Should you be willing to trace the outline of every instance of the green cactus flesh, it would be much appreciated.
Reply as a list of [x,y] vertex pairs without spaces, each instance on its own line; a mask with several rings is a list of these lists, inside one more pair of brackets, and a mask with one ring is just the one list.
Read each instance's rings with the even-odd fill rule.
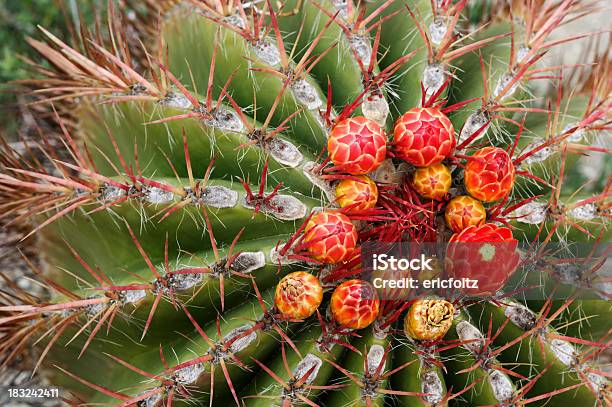
[[[610,373],[602,360],[608,353],[611,317],[608,263],[579,263],[590,254],[564,260],[536,249],[544,244],[587,244],[599,250],[609,242],[610,162],[602,138],[610,128],[610,56],[597,54],[583,66],[540,68],[541,57],[550,49],[569,45],[551,34],[567,20],[596,11],[589,2],[566,0],[540,2],[438,1],[296,1],[165,0],[139,3],[130,19],[109,3],[108,32],[83,35],[80,45],[71,46],[44,30],[45,41],[29,40],[49,64],[39,66],[38,78],[21,83],[49,134],[36,141],[42,154],[3,147],[0,164],[0,204],[12,225],[27,225],[31,232],[24,241],[36,252],[28,261],[45,291],[37,297],[15,287],[0,296],[1,367],[11,366],[28,352],[36,356],[32,367],[69,402],[119,405],[372,406],[429,406],[610,405]],[[303,245],[304,227],[314,213],[339,210],[347,215],[359,231],[359,243],[381,240],[394,241],[447,242],[451,235],[443,216],[449,198],[466,194],[462,176],[469,156],[486,145],[508,150],[518,174],[508,199],[486,204],[487,222],[511,228],[514,237],[533,246],[521,254],[538,271],[519,284],[541,288],[541,299],[528,299],[507,289],[482,297],[448,297],[456,309],[449,332],[442,338],[423,340],[408,337],[400,324],[410,303],[382,299],[377,319],[368,328],[353,330],[339,325],[330,309],[330,294],[339,283],[362,275],[358,253],[337,264],[320,264]],[[418,197],[410,180],[415,169],[398,158],[393,146],[393,124],[406,110],[427,105],[445,112],[454,126],[457,149],[443,161],[452,170],[453,186],[440,202]],[[378,205],[360,212],[338,207],[335,189],[340,180],[353,178],[328,161],[327,140],[336,123],[359,115],[379,124],[389,138],[387,159],[370,177],[378,184]],[[297,321],[280,315],[274,303],[275,287],[284,275],[301,270],[319,277],[324,290],[323,301],[312,317]],[[596,176],[584,170],[586,156],[601,163]],[[531,85],[545,75],[555,90],[543,91]],[[581,297],[587,289],[595,293],[591,299]]]

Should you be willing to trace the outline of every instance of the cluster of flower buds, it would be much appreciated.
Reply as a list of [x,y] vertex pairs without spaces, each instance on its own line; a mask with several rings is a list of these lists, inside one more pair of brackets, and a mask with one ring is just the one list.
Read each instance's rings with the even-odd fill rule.
[[[390,144],[384,129],[373,120],[360,116],[343,119],[334,125],[329,135],[327,147],[329,159],[338,178],[335,187],[337,210],[325,210],[312,216],[304,228],[301,245],[312,259],[326,265],[339,264],[352,258],[358,246],[359,234],[349,216],[376,208],[379,195],[379,187],[369,174],[377,170],[388,157],[390,150],[394,159],[403,161],[415,167],[409,180],[410,187],[422,198],[439,202],[448,227],[455,233],[449,243],[515,243],[510,229],[486,223],[487,214],[483,203],[490,203],[506,198],[513,188],[515,169],[511,158],[506,151],[495,147],[482,148],[469,157],[465,166],[458,166],[454,155],[456,144],[453,124],[443,112],[433,106],[410,109],[395,122]],[[338,324],[348,329],[361,329],[370,325],[378,316],[379,302],[376,291],[368,281],[353,279],[340,284],[333,292],[330,305],[331,315]],[[444,267],[453,277],[484,277],[481,289],[470,294],[494,294],[505,282],[516,266],[517,260],[514,251],[508,251],[504,263],[509,267],[495,267],[500,263],[465,250],[467,246],[450,248]],[[322,290],[317,278],[307,273],[291,273],[278,284],[275,302],[277,310],[287,318],[302,319],[312,315],[321,302]],[[425,301],[412,307],[406,317],[405,329],[408,336],[421,340],[434,340],[443,336],[450,325],[446,318],[450,313],[452,321],[452,305],[445,302]],[[451,196],[450,191],[454,172],[463,171],[466,195]],[[438,325],[422,332],[418,320],[432,321],[426,314],[429,310],[441,318]]]

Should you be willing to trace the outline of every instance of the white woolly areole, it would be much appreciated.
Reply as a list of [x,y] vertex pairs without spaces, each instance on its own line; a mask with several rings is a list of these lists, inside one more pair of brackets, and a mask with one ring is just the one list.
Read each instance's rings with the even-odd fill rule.
[[493,95],[496,98],[502,95],[501,100],[503,100],[513,95],[518,87],[519,81],[515,81],[511,86],[510,84],[514,79],[514,75],[507,73],[500,77],[494,90]]
[[560,281],[566,284],[572,284],[570,285],[578,284],[582,276],[582,271],[580,266],[573,262],[563,262],[561,263],[556,263],[552,264],[552,268]]
[[333,187],[331,183],[318,177],[317,175],[313,173],[313,170],[318,164],[314,162],[310,161],[305,163],[303,167],[303,172],[310,182],[317,187],[323,191],[330,202],[335,201],[335,192]]
[[[305,217],[308,210],[305,204],[304,204],[298,199],[289,195],[275,195],[268,203],[267,205],[262,205],[260,211],[281,220],[297,220]],[[250,209],[254,209],[255,205],[247,201],[246,196],[243,202],[243,206]]]
[[501,402],[507,401],[511,399],[513,395],[514,391],[513,385],[511,381],[506,374],[497,370],[490,370],[488,380],[491,386],[491,388],[497,400]]
[[191,288],[201,283],[204,277],[202,273],[188,273],[184,274],[174,274],[171,279],[172,289],[176,291],[183,291]]
[[[546,146],[536,152],[528,157],[524,159],[523,164],[529,165],[542,162],[549,158],[550,156],[554,154],[555,150],[550,146]],[[538,139],[527,146],[524,151],[527,152],[531,151],[543,144],[546,141],[543,139]]]
[[291,89],[296,100],[304,107],[309,110],[313,110],[317,109],[323,105],[323,102],[314,86],[310,84],[307,80],[303,79],[299,79],[291,84]]
[[552,351],[560,362],[567,366],[571,366],[575,364],[577,360],[577,353],[575,348],[570,342],[558,339],[552,339],[550,342],[550,347]]
[[257,252],[243,252],[238,255],[231,264],[231,268],[236,271],[247,274],[253,271],[265,266],[266,262],[265,256],[264,252],[261,251]]
[[374,121],[381,126],[384,126],[390,111],[388,103],[382,94],[378,93],[371,93],[365,97],[361,106],[364,116],[369,119]]
[[436,17],[433,22],[429,25],[429,29],[430,39],[431,43],[435,45],[440,45],[446,34],[448,30],[447,24],[445,19],[440,17]]
[[238,14],[232,14],[234,15],[225,16],[224,21],[231,25],[232,25],[240,29],[242,29],[246,28],[246,24],[243,18]]
[[228,350],[228,353],[236,353],[246,348],[255,340],[257,336],[257,332],[252,332],[245,336],[241,336],[245,332],[251,329],[253,325],[247,324],[233,330],[224,337],[224,342],[227,342],[240,335],[241,337],[233,342],[232,343]]
[[367,366],[369,374],[374,374],[378,370],[381,363],[382,363],[382,367],[381,372],[384,372],[386,361],[382,361],[385,354],[385,350],[381,345],[375,344],[370,349],[367,356]]
[[[138,404],[139,407],[153,407],[157,406],[162,397],[160,393],[155,393],[139,401]],[[138,396],[141,396],[145,394],[154,390],[156,388],[153,388],[145,390],[138,394]]]
[[421,392],[427,394],[423,398],[426,402],[432,405],[436,405],[443,399],[444,395],[444,390],[442,382],[436,371],[430,370],[421,375]]
[[[96,303],[88,305],[84,307],[85,311],[89,316],[93,316],[98,314],[102,312],[106,308],[107,304],[104,302],[99,302],[101,303]],[[94,298],[98,298],[96,297],[90,297],[90,299]]]
[[265,63],[272,66],[276,66],[280,64],[281,60],[280,52],[276,45],[268,38],[261,38],[256,44],[252,46],[253,51],[260,60]]
[[478,140],[485,136],[489,127],[488,122],[488,117],[483,111],[477,110],[468,117],[464,125],[461,130],[459,135],[458,144],[462,143],[475,133],[481,128],[486,125],[486,126],[471,142]]
[[504,310],[504,315],[515,325],[524,330],[530,330],[534,325],[536,321],[537,317],[535,313],[528,308],[521,304],[514,303],[507,306]]
[[581,220],[586,220],[584,221],[593,220],[597,215],[597,209],[596,204],[590,203],[588,204],[582,205],[574,208],[570,210],[568,214],[573,218]]
[[301,380],[312,368],[313,370],[310,374],[305,380],[305,384],[311,384],[317,376],[320,368],[322,365],[322,360],[313,354],[309,353],[300,361],[293,371],[293,375],[297,380]]
[[[376,320],[373,327],[373,331],[374,337],[381,340],[386,338],[391,330],[391,325],[387,325],[386,327],[381,327],[381,322],[378,320]],[[325,268],[324,271],[325,269],[328,275],[332,270],[331,268],[330,268]],[[324,280],[324,274],[320,272],[320,280]]]
[[349,38],[350,45],[352,49],[360,60],[366,70],[369,66],[371,61],[372,55],[372,50],[370,40],[368,37],[360,35],[351,35]]
[[[581,128],[577,128],[574,132],[565,139],[565,141],[573,143],[576,143],[580,141],[584,138],[585,134],[584,129]],[[571,128],[577,127],[578,123],[570,123],[563,128],[562,133],[563,134],[567,133]]]
[[232,189],[222,186],[209,186],[204,189],[200,199],[201,203],[207,206],[218,208],[231,208],[236,206],[238,201],[238,193]]
[[462,342],[468,341],[472,341],[462,345],[464,348],[473,353],[478,353],[481,349],[484,344],[484,337],[482,333],[474,326],[470,323],[466,321],[460,321],[456,327],[456,331],[459,338]]
[[148,203],[157,204],[161,204],[170,202],[174,200],[174,195],[172,192],[168,191],[155,187],[150,187],[145,190],[144,198]]
[[279,246],[271,249],[269,255],[270,261],[274,264],[288,265],[297,263],[299,261],[290,259],[286,256],[291,255],[292,251],[290,248],[284,256],[280,256],[280,252],[283,248],[284,244],[279,244]]
[[525,59],[531,50],[532,49],[525,45],[522,45],[518,50],[516,54],[516,59],[517,63],[522,63],[527,61]]
[[196,364],[184,367],[174,372],[174,375],[179,383],[186,384],[191,384],[196,382],[198,378],[204,371],[204,365],[201,363],[196,363]]
[[238,115],[234,110],[221,106],[211,113],[213,118],[208,118],[203,120],[204,124],[221,130],[233,132],[242,132],[246,129],[244,124]]
[[121,299],[122,297],[124,303],[130,304],[131,303],[135,303],[145,298],[147,294],[145,290],[123,290],[125,291],[121,291]]
[[298,166],[303,160],[303,155],[296,146],[288,141],[275,137],[265,142],[265,148],[278,163],[293,168]]
[[175,92],[168,92],[167,95],[158,102],[160,105],[172,108],[185,110],[189,110],[193,108],[193,104],[186,96],[181,93]]
[[516,221],[519,222],[529,224],[539,224],[543,223],[546,219],[548,208],[548,204],[543,202],[532,201],[520,207],[513,211],[512,216],[517,216]]
[[341,19],[346,20],[348,17],[348,2],[352,0],[332,0],[332,3],[338,12],[339,11],[338,15]]
[[[609,380],[605,377],[595,373],[589,372],[587,376],[589,380],[589,384],[593,390],[597,392],[601,392],[605,390]],[[581,370],[586,370],[590,368],[590,366],[581,366]]]
[[430,96],[437,92],[442,86],[445,82],[447,78],[447,72],[441,64],[432,64],[426,66],[423,72],[422,82],[424,87],[426,91],[426,95]]
[[99,200],[105,202],[111,201],[115,201],[127,195],[127,191],[124,189],[110,184],[106,184],[101,188],[100,193]]

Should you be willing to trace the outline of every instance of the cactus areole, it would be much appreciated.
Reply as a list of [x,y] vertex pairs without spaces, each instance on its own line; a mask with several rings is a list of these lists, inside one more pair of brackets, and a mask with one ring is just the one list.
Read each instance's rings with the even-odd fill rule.
[[[584,19],[605,9],[587,0],[508,1],[276,0],[126,0],[109,2],[94,26],[67,27],[68,39],[44,29],[25,40],[41,55],[18,88],[26,117],[19,138],[0,143],[0,378],[8,391],[2,403],[20,403],[24,389],[59,389],[50,404],[144,406],[422,406],[607,406],[611,404],[609,361],[611,322],[609,263],[610,223],[610,175],[611,59],[604,42]],[[559,31],[578,19],[580,35]],[[583,55],[578,64],[551,56]]]

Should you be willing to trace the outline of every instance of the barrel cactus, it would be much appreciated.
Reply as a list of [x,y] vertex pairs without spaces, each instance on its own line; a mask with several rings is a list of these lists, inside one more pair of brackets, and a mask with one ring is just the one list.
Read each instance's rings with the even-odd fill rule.
[[[427,406],[610,405],[609,376],[610,293],[605,250],[609,237],[610,164],[605,136],[610,127],[610,57],[596,48],[578,65],[544,64],[545,54],[583,39],[599,45],[602,34],[557,35],[561,26],[599,11],[592,2],[577,0],[518,1],[416,0],[320,1],[164,0],[111,3],[95,27],[75,30],[73,41],[58,38],[42,27],[39,39],[28,39],[45,63],[32,62],[33,78],[18,84],[41,131],[20,143],[3,143],[0,165],[1,218],[7,229],[22,231],[19,239],[9,242],[14,262],[3,262],[5,276],[0,313],[2,367],[26,366],[71,404],[158,405],[335,406],[354,405]],[[482,277],[487,286],[479,290],[430,294],[412,288],[403,299],[375,287],[362,259],[365,245],[373,243],[510,244],[513,251],[486,258],[459,270],[467,251],[454,247],[429,276]],[[20,261],[37,282],[35,291],[7,273]],[[537,287],[539,298],[525,296],[523,289]],[[525,276],[518,286],[509,284],[517,275]],[[568,250],[578,243],[589,249]]]

